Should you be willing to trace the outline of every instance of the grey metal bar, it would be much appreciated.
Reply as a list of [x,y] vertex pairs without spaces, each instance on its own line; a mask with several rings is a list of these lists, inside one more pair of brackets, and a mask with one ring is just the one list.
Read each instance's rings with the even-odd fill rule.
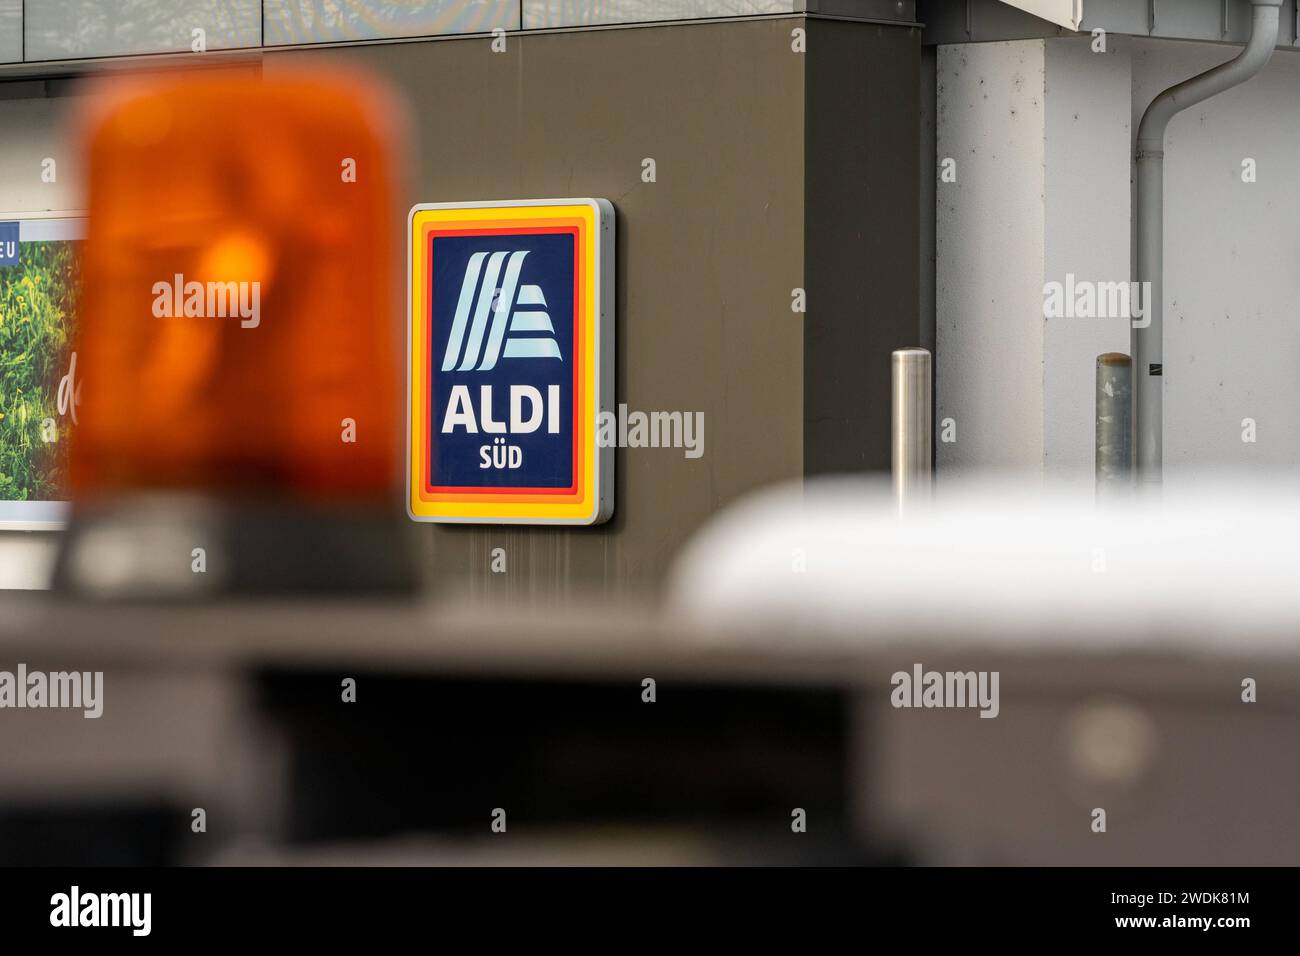
[[916,346],[897,350],[892,353],[892,470],[894,494],[900,511],[929,497],[932,485],[932,357],[928,350]]
[[1098,497],[1109,497],[1132,488],[1132,362],[1127,354],[1111,352],[1097,356],[1096,372],[1095,477]]

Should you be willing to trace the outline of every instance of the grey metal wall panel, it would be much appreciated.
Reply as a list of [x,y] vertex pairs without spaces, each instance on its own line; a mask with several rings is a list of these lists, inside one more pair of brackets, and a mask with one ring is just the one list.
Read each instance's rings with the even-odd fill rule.
[[535,29],[742,16],[799,12],[803,9],[804,0],[522,0],[524,29]]
[[191,51],[195,28],[203,30],[207,51],[254,47],[261,45],[261,0],[55,0],[26,0],[24,25],[27,62],[140,54]]
[[[1081,33],[1103,28],[1107,33],[1177,39],[1244,43],[1249,35],[1252,13],[1248,0],[1087,0],[1082,5]],[[1072,35],[1069,31],[996,0],[919,0],[917,15],[926,25],[925,44],[980,42]],[[1296,0],[1282,0],[1280,45],[1294,45],[1296,36]]]
[[855,19],[906,22],[915,22],[917,18],[916,0],[804,0],[807,13],[831,17]]
[[1086,0],[1083,9],[1083,15],[1080,25],[1082,32],[1089,32],[1094,29],[1100,28],[1113,33],[1144,35],[1148,33],[1150,25],[1150,9],[1148,0]]
[[490,32],[494,29],[516,30],[520,29],[519,0],[337,0],[264,0],[264,43],[269,46]]
[[[1225,8],[1222,0],[1180,0],[1161,3],[1157,1],[1154,7],[1154,36],[1184,37],[1201,36],[1207,39],[1217,39],[1226,38]],[[1245,25],[1249,27],[1249,16]],[[1243,2],[1242,7],[1249,6]]]
[[1065,31],[1053,24],[995,0],[928,0],[919,0],[917,18],[925,24],[923,43],[933,45],[1057,36]]
[[0,0],[0,63],[20,62],[22,58],[22,27],[21,8],[22,0]]

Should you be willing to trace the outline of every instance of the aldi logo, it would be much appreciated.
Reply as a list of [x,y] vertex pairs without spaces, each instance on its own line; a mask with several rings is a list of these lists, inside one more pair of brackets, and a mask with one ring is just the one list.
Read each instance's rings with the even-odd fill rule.
[[590,524],[606,520],[613,511],[612,451],[597,442],[596,418],[613,404],[613,208],[605,199],[570,200],[418,205],[411,210],[408,233],[410,294],[409,351],[408,512],[414,520],[491,523]]
[[[504,358],[562,357],[554,338],[554,327],[544,309],[547,301],[540,285],[531,284],[519,285],[519,273],[528,250],[510,252],[474,252],[469,259],[442,365],[442,372],[452,371],[460,357],[470,313],[474,313],[473,328],[459,370],[491,371],[502,352],[501,346],[507,327],[514,333],[543,332],[553,337],[537,338],[518,335],[505,343]],[[481,352],[482,333],[489,314],[491,322],[489,337]],[[516,294],[520,305],[541,307],[535,310],[523,309],[513,315]],[[502,272],[502,258],[507,257],[502,287],[496,284]],[[562,260],[569,254],[562,241],[558,247]],[[485,258],[489,256],[486,273],[480,283]],[[450,240],[440,240],[445,246]]]

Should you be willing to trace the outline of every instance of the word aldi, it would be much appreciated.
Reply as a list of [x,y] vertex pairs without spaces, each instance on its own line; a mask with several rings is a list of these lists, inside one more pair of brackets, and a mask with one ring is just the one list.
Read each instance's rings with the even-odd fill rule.
[[614,210],[609,202],[598,198],[535,201],[428,204],[413,207],[408,226],[409,309],[408,336],[408,512],[414,520],[485,523],[592,524],[607,520],[613,509],[613,451],[598,441],[596,420],[613,402]]

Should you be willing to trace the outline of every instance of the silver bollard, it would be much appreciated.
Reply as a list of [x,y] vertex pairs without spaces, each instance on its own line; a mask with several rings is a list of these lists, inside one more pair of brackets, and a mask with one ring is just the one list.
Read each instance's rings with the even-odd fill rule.
[[900,512],[906,508],[929,499],[932,486],[932,359],[929,350],[914,347],[896,350],[892,354],[892,474],[895,499]]
[[1127,354],[1111,352],[1099,355],[1096,360],[1095,480],[1098,497],[1113,497],[1130,491],[1133,482],[1132,409],[1132,362]]

